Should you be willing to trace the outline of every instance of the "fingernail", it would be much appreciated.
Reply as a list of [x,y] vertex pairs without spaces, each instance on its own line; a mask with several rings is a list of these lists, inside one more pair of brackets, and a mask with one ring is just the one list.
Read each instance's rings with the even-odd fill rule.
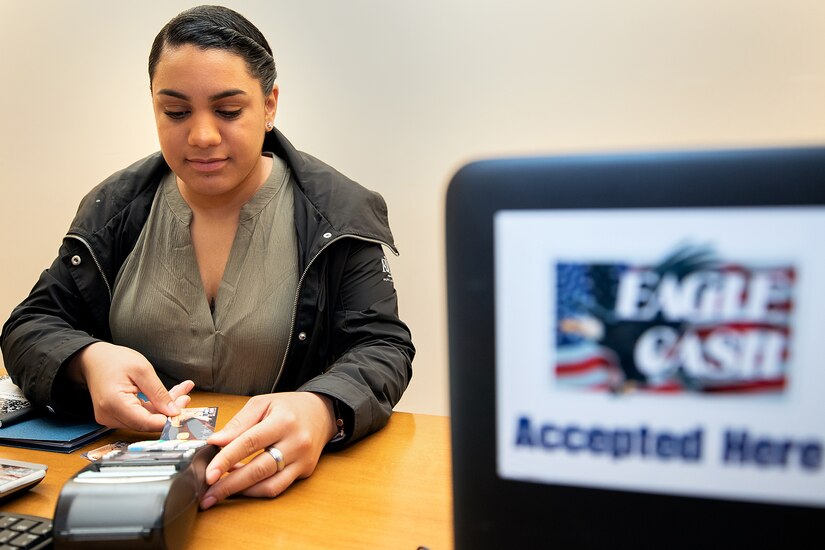
[[[211,485],[215,483],[220,475],[219,471],[216,469],[210,469],[206,471],[205,479],[207,484]],[[212,496],[208,498],[213,498]]]
[[201,509],[205,510],[213,506],[216,502],[216,498],[213,496],[206,496],[201,502]]

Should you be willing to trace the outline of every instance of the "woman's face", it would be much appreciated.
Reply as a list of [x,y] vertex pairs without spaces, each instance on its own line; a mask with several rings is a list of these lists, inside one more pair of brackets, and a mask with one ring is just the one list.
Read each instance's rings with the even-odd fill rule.
[[217,49],[201,49],[189,44],[167,50],[161,55],[152,82],[153,104],[161,150],[166,161],[179,179],[184,197],[207,205],[233,202],[233,198],[240,197],[248,199],[268,176],[261,155],[266,123],[274,119],[278,98],[277,88],[267,96],[262,93],[259,81],[250,74],[243,58],[231,52]]

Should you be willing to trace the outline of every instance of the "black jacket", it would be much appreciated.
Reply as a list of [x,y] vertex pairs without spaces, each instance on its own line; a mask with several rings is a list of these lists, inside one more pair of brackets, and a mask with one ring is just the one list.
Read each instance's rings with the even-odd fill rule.
[[[268,134],[263,147],[287,161],[295,183],[294,220],[298,239],[300,276],[294,309],[292,329],[284,364],[273,391],[307,390],[325,394],[338,400],[349,443],[382,427],[408,384],[414,351],[409,330],[397,315],[397,298],[381,245],[386,245],[397,254],[389,228],[385,203],[379,195],[364,188],[313,157],[298,151],[276,130]],[[158,152],[116,173],[94,188],[82,201],[55,261],[41,276],[28,297],[12,313],[0,336],[4,361],[9,374],[34,404],[56,412],[90,415],[92,411],[90,397],[58,376],[61,367],[82,348],[98,340],[112,341],[108,322],[113,282],[144,226],[158,185],[170,169]]]

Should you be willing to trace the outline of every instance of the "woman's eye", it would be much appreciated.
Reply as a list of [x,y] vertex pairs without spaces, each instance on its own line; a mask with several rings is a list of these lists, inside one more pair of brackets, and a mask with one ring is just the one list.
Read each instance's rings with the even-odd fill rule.
[[217,114],[223,118],[230,120],[239,117],[242,111],[240,108],[236,110],[216,110]]
[[189,113],[189,111],[173,111],[165,110],[164,113],[165,115],[174,120],[181,120],[186,117]]

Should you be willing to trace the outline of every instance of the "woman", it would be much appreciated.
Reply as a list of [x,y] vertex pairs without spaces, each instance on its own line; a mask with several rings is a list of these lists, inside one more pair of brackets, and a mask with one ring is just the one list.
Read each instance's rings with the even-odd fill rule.
[[[230,495],[277,496],[296,479],[311,475],[324,447],[348,444],[383,426],[408,383],[414,350],[408,329],[397,317],[396,296],[381,245],[395,250],[383,200],[311,156],[297,151],[273,126],[279,96],[272,52],[259,30],[238,13],[222,7],[203,6],[183,12],[168,23],[156,37],[149,58],[150,85],[161,151],[109,177],[84,198],[56,260],[3,327],[2,346],[6,368],[32,401],[55,412],[92,413],[102,425],[160,432],[166,419],[187,405],[192,388],[256,396],[208,442],[222,447],[205,472],[210,487],[200,503],[206,509]],[[244,468],[233,466],[261,450]]]

